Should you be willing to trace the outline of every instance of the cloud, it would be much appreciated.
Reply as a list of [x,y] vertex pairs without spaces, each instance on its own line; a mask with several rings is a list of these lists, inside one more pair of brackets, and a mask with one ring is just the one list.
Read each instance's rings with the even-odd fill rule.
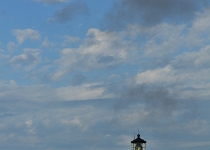
[[37,102],[41,102],[70,101],[93,100],[94,99],[106,99],[114,97],[114,95],[106,92],[106,86],[105,86],[101,83],[85,83],[78,85],[70,85],[61,87],[53,88],[49,87],[51,86],[43,85],[39,85],[23,86],[19,85],[16,81],[11,79],[9,83],[8,84],[4,82],[0,82],[0,98],[3,100],[8,100],[12,101],[15,100],[20,101],[18,100],[24,101]]
[[40,61],[40,50],[38,49],[34,49],[26,48],[25,50],[24,48],[24,52],[23,54],[12,57],[9,61],[9,63],[13,65],[18,67],[22,66],[26,66],[25,67],[26,70],[30,70],[37,65]]
[[210,13],[210,9],[205,7],[204,12],[198,12],[197,11],[195,20],[193,20],[192,25],[192,26],[189,30],[189,35],[188,33],[187,38],[189,45],[192,49],[195,46],[199,46],[205,44],[207,44],[210,39],[209,37],[210,33],[209,28],[210,28],[209,24],[210,16],[209,18]]
[[73,100],[81,100],[96,99],[100,99],[109,98],[113,97],[113,95],[105,93],[106,89],[106,88],[102,86],[98,83],[90,83],[92,84],[84,83],[86,84],[76,85],[78,86],[73,86],[61,87],[56,89],[56,94],[57,92],[58,97],[60,97],[59,99],[68,101]]
[[[138,73],[136,76],[135,80],[137,84],[147,84],[155,86],[158,85],[162,85],[166,87],[169,91],[173,91],[175,93],[177,92],[176,98],[179,99],[200,99],[207,100],[210,95],[207,91],[210,90],[210,85],[208,82],[209,78],[207,74],[210,72],[210,69],[206,69],[205,65],[196,70],[191,68],[191,67],[183,69],[181,68],[173,68],[172,66],[168,65],[167,67],[150,70],[147,70],[143,72]],[[202,82],[206,82],[206,84],[202,84]]]
[[196,11],[198,11],[204,7],[201,6],[208,6],[209,2],[206,0],[201,1],[191,0],[175,0],[177,1],[171,0],[123,0],[120,2],[115,4],[111,10],[106,17],[106,22],[108,19],[108,26],[115,27],[113,28],[118,28],[128,24],[138,23],[144,25],[153,25],[157,24],[161,22],[168,22],[179,23],[184,22],[193,18],[195,10]]
[[73,43],[79,42],[81,39],[78,37],[74,37],[66,35],[65,37],[64,35],[64,39],[65,39],[63,44],[61,45],[66,46],[67,46]]
[[53,47],[54,45],[54,43],[49,41],[49,40],[46,36],[43,42],[42,41],[42,46],[47,47]]
[[33,121],[31,120],[27,120],[25,123],[27,127],[30,127],[33,123]]
[[[170,117],[173,113],[173,112],[177,110],[178,101],[175,97],[175,91],[174,93],[168,90],[164,87],[160,85],[140,84],[139,84],[132,87],[129,87],[124,90],[123,91],[121,96],[118,102],[116,103],[115,108],[116,111],[120,111],[120,110],[125,108],[128,109],[132,109],[141,114],[140,117],[137,113],[134,118],[138,119],[135,121],[144,120],[142,121],[152,122],[156,123],[159,122],[157,118],[166,118]],[[133,111],[133,115],[135,115],[135,111]],[[139,110],[135,110],[137,109],[138,106]]]
[[12,80],[10,80],[10,84],[12,85],[16,85],[16,81]]
[[[130,25],[122,32],[118,32],[102,31],[98,29],[89,29],[87,33],[87,37],[81,44],[78,48],[70,49],[72,48],[64,48],[61,52],[61,58],[56,61],[58,67],[56,71],[52,77],[53,80],[58,80],[62,77],[69,73],[76,70],[79,71],[102,70],[106,69],[110,69],[118,67],[124,63],[135,63],[142,64],[142,68],[146,69],[150,68],[152,69],[157,67],[162,68],[166,67],[175,56],[179,52],[183,51],[183,47],[189,46],[193,39],[192,38],[194,34],[190,32],[194,27],[188,29],[186,25],[177,25],[165,23],[161,23],[154,26],[148,27],[140,25]],[[205,39],[205,37],[200,37],[201,39]],[[205,60],[207,60],[208,56],[207,54]]]
[[[153,26],[144,26],[147,24],[131,24],[133,19],[137,19],[135,14],[124,30],[116,31],[102,30],[94,28],[89,29],[84,40],[74,36],[55,35],[62,38],[53,45],[53,36],[48,36],[30,46],[43,48],[43,54],[40,49],[23,48],[32,42],[26,40],[37,40],[26,34],[22,35],[22,39],[16,36],[18,42],[12,42],[2,43],[0,52],[1,64],[0,71],[1,79],[6,81],[0,81],[0,133],[0,149],[74,149],[89,149],[108,150],[129,149],[133,133],[140,129],[141,137],[148,141],[147,149],[154,149],[208,149],[209,143],[206,139],[210,130],[209,102],[210,92],[210,66],[209,21],[210,12],[207,8],[202,12],[195,13],[195,19],[190,22],[181,24],[171,23],[170,19],[176,19],[173,15],[160,18],[162,21],[147,22]],[[49,81],[44,83],[48,85],[40,85],[38,78],[44,74]],[[133,0],[129,1],[117,1],[127,3],[124,8],[127,9],[128,3],[137,2]],[[5,60],[10,65],[19,68],[14,70],[9,66],[5,66]],[[168,2],[184,4],[185,0],[173,2],[168,0]],[[50,4],[59,1],[41,1]],[[15,49],[14,53],[7,52],[6,47],[12,51]],[[147,1],[139,0],[149,7]],[[21,71],[25,67],[26,73]],[[159,6],[157,2],[150,0]],[[200,3],[193,0],[192,3]],[[164,22],[164,18],[170,18]],[[124,9],[120,7],[117,11]],[[69,17],[66,21],[72,20]],[[44,49],[50,50],[53,54]],[[72,18],[76,17],[76,13]]]
[[192,69],[190,68],[197,69],[208,69],[210,66],[210,59],[209,61],[210,55],[210,47],[209,45],[205,47],[198,51],[196,51],[186,52],[180,55],[176,56],[176,59],[173,61],[172,62],[174,68],[183,69]]
[[56,97],[53,91],[51,91],[51,88],[45,85],[39,85],[23,86],[19,85],[15,80],[10,80],[10,83],[8,84],[4,82],[0,82],[0,97],[2,101],[6,100],[11,101],[15,101],[19,102],[20,101],[26,101],[30,100],[31,102],[34,101],[51,101],[55,100],[55,96]]
[[18,42],[18,44],[22,44],[26,39],[37,40],[41,39],[40,38],[40,33],[39,35],[38,31],[28,28],[26,29],[22,29],[24,30],[18,29],[12,30],[12,35],[13,33],[14,37],[15,35]]
[[79,85],[83,83],[87,80],[87,77],[85,75],[81,74],[79,74],[75,75],[72,79],[71,84],[74,85]]
[[7,49],[12,52],[16,49],[18,45],[16,44],[14,43],[16,42],[9,42],[7,45]]
[[97,29],[89,29],[87,33],[87,37],[84,41],[79,47],[74,49],[68,48],[64,48],[61,52],[61,58],[55,62],[59,65],[57,70],[52,77],[53,80],[57,80],[69,73],[70,73],[75,70],[79,71],[79,70],[83,71],[96,70],[109,69],[114,68],[119,65],[131,59],[133,60],[135,59],[131,57],[134,56],[136,51],[135,44],[134,44],[128,40],[126,40],[126,36],[122,33],[111,32],[105,31],[104,32]]
[[8,59],[10,56],[6,54],[1,54],[0,52],[0,59]]
[[[152,26],[147,26],[147,27],[140,25],[134,24],[136,25],[128,25],[127,28],[128,35],[135,39],[137,39],[140,44],[138,45],[140,50],[143,49],[144,52],[142,56],[143,58],[147,58],[145,64],[145,68],[164,67],[170,63],[170,61],[177,57],[176,63],[180,65],[185,65],[190,67],[190,64],[184,63],[179,62],[178,58],[177,53],[184,53],[183,59],[179,61],[188,61],[184,57],[192,57],[189,63],[194,67],[194,63],[192,59],[196,59],[197,67],[199,67],[198,63],[205,61],[207,67],[209,63],[207,62],[208,56],[208,43],[210,34],[208,30],[208,24],[202,23],[209,20],[209,9],[205,9],[203,13],[197,13],[195,18],[192,22],[192,26],[186,26],[186,24],[179,25],[164,23],[160,23],[156,25]],[[203,59],[198,61],[197,56]],[[194,48],[196,45],[198,48]],[[195,53],[191,53],[192,50]],[[201,51],[198,49],[201,48]],[[197,26],[201,26],[200,28]]]
[[[203,23],[208,22],[209,14],[208,8],[202,13],[195,14],[196,18],[192,22],[192,26],[163,23],[159,23],[153,26],[133,25],[128,25],[126,29],[129,36],[141,44],[140,45],[139,49],[143,48],[143,52],[138,51],[141,55],[138,61],[141,67],[134,77],[128,81],[115,86],[111,88],[118,92],[117,94],[121,95],[115,106],[116,113],[118,117],[115,121],[121,124],[139,126],[135,124],[140,124],[146,127],[146,129],[155,132],[160,132],[164,135],[164,132],[173,131],[186,132],[193,135],[204,135],[210,129],[208,128],[209,122],[204,119],[197,119],[199,118],[197,114],[200,112],[201,106],[195,102],[202,103],[200,100],[204,100],[208,101],[210,96],[208,91],[210,90],[209,77],[210,70],[209,67],[209,44],[208,40],[209,34],[208,24]],[[170,59],[161,64],[157,63],[159,58],[163,60],[170,55]],[[179,120],[185,120],[183,123],[179,124]],[[116,88],[121,87],[120,92]],[[155,124],[156,129],[152,128]],[[188,102],[184,104],[183,100]],[[200,29],[198,26],[204,27]],[[146,60],[144,64],[144,59]]]
[[47,4],[54,4],[67,2],[70,0],[34,0],[32,1],[41,2]]
[[172,66],[167,66],[163,68],[160,68],[152,70],[147,70],[144,72],[138,73],[136,77],[136,83],[139,84],[145,83],[149,84],[153,83],[157,84],[158,82],[159,84],[166,83],[172,83],[177,82],[177,81],[176,77],[175,79],[176,73],[171,67]]
[[[1,107],[0,116],[2,120],[0,124],[0,130],[2,133],[0,137],[0,141],[2,147],[11,145],[11,141],[14,142],[15,147],[19,149],[25,149],[20,146],[27,147],[30,149],[37,149],[37,147],[44,149],[49,146],[54,148],[63,149],[64,146],[74,148],[76,148],[81,141],[81,139],[84,139],[83,146],[87,147],[87,146],[91,147],[95,145],[95,140],[89,140],[95,138],[97,141],[98,133],[92,135],[86,134],[94,131],[99,131],[98,126],[101,124],[107,124],[112,116],[112,111],[107,111],[107,104],[101,105],[101,103],[94,101],[85,104],[82,102],[75,103],[63,102],[57,102],[60,100],[55,98],[51,98],[55,96],[53,94],[46,90],[50,87],[44,86],[22,86],[18,88],[18,85],[8,84],[4,84],[0,83],[0,87]],[[102,131],[101,138],[105,135],[107,131]],[[8,95],[4,97],[2,95],[8,91]],[[103,139],[102,141],[96,143],[103,143]],[[58,136],[61,140],[57,140]],[[50,96],[48,98],[45,96]],[[96,105],[100,104],[99,106]]]
[[[147,26],[147,27],[140,25],[136,24],[132,25],[128,25],[126,28],[128,38],[129,37],[133,40],[138,43],[138,52],[143,54],[138,56],[142,58],[148,58],[146,59],[146,63],[144,64],[145,68],[150,67],[161,67],[167,65],[172,58],[173,60],[173,54],[179,51],[182,46],[182,45],[186,45],[189,41],[185,40],[187,39],[186,34],[182,34],[186,31],[186,27],[183,23],[183,25],[177,25],[165,23],[161,23],[153,26]],[[139,61],[139,62],[143,63],[145,63],[140,60]],[[148,61],[149,58],[150,61]]]
[[64,23],[70,21],[77,16],[82,15],[87,15],[88,13],[88,8],[85,3],[75,2],[77,3],[72,3],[67,5],[60,10],[56,12],[53,18],[49,18],[48,20],[49,22],[52,21],[60,21],[58,22]]

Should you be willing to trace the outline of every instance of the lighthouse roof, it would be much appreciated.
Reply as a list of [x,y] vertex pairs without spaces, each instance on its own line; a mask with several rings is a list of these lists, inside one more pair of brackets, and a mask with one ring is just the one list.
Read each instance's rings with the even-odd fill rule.
[[131,143],[146,143],[146,141],[140,138],[140,134],[138,134],[136,140],[135,138],[132,142],[131,140]]

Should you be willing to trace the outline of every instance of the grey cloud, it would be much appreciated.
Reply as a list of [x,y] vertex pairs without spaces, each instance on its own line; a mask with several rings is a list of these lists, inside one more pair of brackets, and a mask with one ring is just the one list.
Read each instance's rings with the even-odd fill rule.
[[115,105],[115,110],[118,111],[125,109],[129,109],[131,108],[138,107],[135,111],[140,114],[139,112],[142,108],[148,114],[144,115],[146,114],[139,116],[146,122],[150,122],[157,123],[158,118],[167,118],[171,116],[174,111],[176,111],[178,105],[178,101],[175,97],[175,93],[170,93],[167,89],[162,86],[154,85],[141,84],[125,90],[122,95],[118,102]]
[[[180,93],[173,92],[169,91],[166,87],[159,85],[142,84],[140,85],[135,85],[127,89],[123,90],[121,97],[115,104],[115,118],[113,119],[113,123],[124,124],[124,128],[127,125],[133,128],[140,128],[141,131],[153,134],[159,134],[158,137],[163,136],[160,138],[167,138],[171,134],[175,136],[185,133],[184,136],[196,134],[201,137],[206,132],[210,129],[206,126],[210,124],[205,119],[201,119],[201,116],[205,114],[201,108],[205,108],[200,105],[209,105],[207,101],[203,104],[202,104],[196,100],[188,99],[182,100],[177,98]],[[180,140],[173,137],[170,137],[170,140],[174,139],[176,142]],[[157,135],[152,135],[156,137]],[[204,109],[205,111],[208,109]]]
[[201,6],[205,6],[209,4],[209,1],[205,0],[200,1],[194,0],[175,0],[177,1],[171,0],[122,0],[121,3],[116,3],[106,17],[106,22],[108,19],[108,23],[106,25],[116,28],[124,26],[124,25],[136,22],[140,23],[144,25],[153,25],[161,22],[162,21],[172,22],[177,23],[188,20],[193,18],[194,14],[194,12],[200,10]]
[[71,21],[75,16],[80,15],[84,15],[88,14],[88,6],[87,8],[86,4],[78,2],[76,3],[72,3],[66,6],[60,10],[56,12],[54,18],[49,19],[52,21],[57,20],[63,23],[69,21]]

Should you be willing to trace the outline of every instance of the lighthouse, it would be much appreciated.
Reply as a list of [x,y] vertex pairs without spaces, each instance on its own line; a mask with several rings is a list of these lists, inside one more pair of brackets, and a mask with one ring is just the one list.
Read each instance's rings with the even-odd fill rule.
[[145,140],[140,138],[140,134],[137,134],[137,138],[135,140],[135,137],[133,141],[131,141],[131,150],[146,150],[146,141]]

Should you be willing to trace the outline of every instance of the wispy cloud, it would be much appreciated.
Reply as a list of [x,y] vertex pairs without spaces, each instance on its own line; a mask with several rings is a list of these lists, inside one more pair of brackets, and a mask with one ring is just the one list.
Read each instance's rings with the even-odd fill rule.
[[39,63],[41,58],[40,57],[40,50],[38,49],[33,49],[27,48],[29,49],[24,49],[24,53],[23,54],[12,57],[9,61],[9,63],[17,67],[21,67],[21,66],[25,67],[26,70],[30,70],[34,67]]
[[50,41],[49,41],[48,37],[45,37],[43,43],[42,41],[42,46],[45,47],[53,47],[54,45],[54,43]]
[[29,39],[34,40],[38,40],[40,39],[40,35],[38,31],[28,28],[27,29],[23,29],[22,31],[22,29],[18,29],[12,30],[12,33],[16,38],[18,42],[18,44],[22,44],[25,40]]
[[62,23],[64,23],[70,21],[71,21],[76,17],[80,15],[88,15],[88,8],[86,4],[84,3],[78,2],[74,2],[76,3],[72,3],[67,5],[55,13],[54,17],[53,18],[49,18],[48,20],[49,22],[54,21],[58,21]]

